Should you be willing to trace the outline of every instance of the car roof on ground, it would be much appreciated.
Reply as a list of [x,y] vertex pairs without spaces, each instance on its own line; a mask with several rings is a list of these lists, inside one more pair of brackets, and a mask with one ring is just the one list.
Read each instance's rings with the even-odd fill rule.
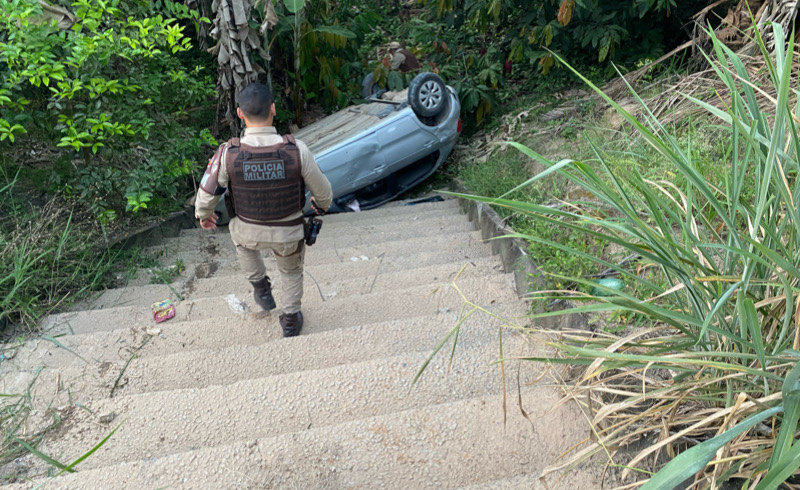
[[[378,102],[350,106],[315,122],[295,132],[293,136],[305,143],[314,154],[318,154],[339,144],[354,136],[371,128],[381,122],[400,113],[400,111],[391,111],[396,105]],[[397,101],[406,100],[408,92],[404,91],[392,94],[390,100]],[[379,116],[389,110],[389,115],[382,117]]]

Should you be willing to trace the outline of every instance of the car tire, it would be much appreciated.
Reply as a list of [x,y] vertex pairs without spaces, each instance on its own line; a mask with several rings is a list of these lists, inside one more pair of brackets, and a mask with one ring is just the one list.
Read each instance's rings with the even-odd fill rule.
[[364,78],[362,82],[362,87],[361,96],[365,99],[369,99],[380,94],[381,89],[379,85],[375,82],[373,73],[368,73]]
[[429,118],[438,116],[448,107],[449,97],[447,88],[442,78],[433,73],[428,72],[417,75],[411,82],[408,89],[408,101],[417,116],[421,118]]

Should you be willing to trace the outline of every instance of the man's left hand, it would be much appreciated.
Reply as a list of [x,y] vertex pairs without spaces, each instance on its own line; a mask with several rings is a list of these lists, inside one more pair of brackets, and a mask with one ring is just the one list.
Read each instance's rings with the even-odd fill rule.
[[211,230],[216,228],[217,218],[216,214],[212,214],[209,218],[200,220],[200,224],[201,228],[207,230]]

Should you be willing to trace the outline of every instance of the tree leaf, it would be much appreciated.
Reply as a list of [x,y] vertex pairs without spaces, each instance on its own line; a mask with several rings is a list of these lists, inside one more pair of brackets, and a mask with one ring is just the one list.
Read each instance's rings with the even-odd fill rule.
[[388,74],[388,80],[387,84],[389,89],[390,90],[394,91],[403,89],[403,82],[402,78],[398,72],[393,71]]
[[608,55],[609,49],[611,45],[610,39],[606,39],[600,47],[598,54],[598,61],[600,61],[601,62],[605,60]]
[[356,34],[349,30],[340,26],[331,25],[329,26],[319,26],[314,29],[315,32],[319,32],[331,34],[337,36],[343,37],[347,39],[356,39]]
[[307,0],[284,0],[285,5],[288,11],[293,14],[297,14],[304,6]]

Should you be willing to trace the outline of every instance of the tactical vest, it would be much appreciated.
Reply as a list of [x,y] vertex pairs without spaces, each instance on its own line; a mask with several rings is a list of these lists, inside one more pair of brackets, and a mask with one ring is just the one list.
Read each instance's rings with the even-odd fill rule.
[[412,70],[419,69],[421,65],[416,58],[413,53],[412,53],[406,49],[401,49],[397,51],[405,56],[405,60],[403,62],[397,69],[402,72],[407,72]]
[[292,226],[304,223],[302,217],[288,221],[276,221],[303,210],[305,203],[305,186],[301,169],[301,158],[295,139],[290,135],[284,135],[282,143],[265,147],[260,147],[242,144],[239,138],[233,138],[228,143],[225,165],[229,177],[228,196],[229,214],[247,223],[269,226]]

